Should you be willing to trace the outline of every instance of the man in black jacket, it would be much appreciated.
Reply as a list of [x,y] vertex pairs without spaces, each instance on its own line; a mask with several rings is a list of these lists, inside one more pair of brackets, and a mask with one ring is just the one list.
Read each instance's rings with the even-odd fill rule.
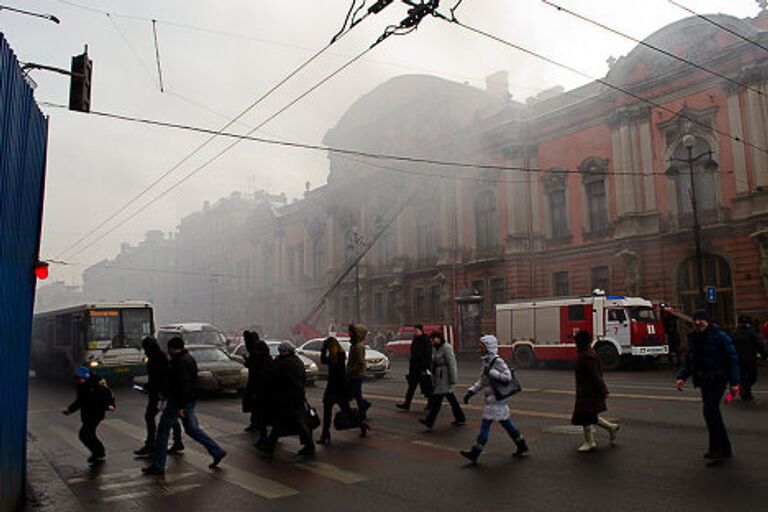
[[89,464],[97,464],[105,460],[105,447],[96,435],[96,430],[100,422],[104,419],[106,411],[113,411],[115,407],[114,396],[112,392],[100,378],[84,366],[76,369],[76,377],[78,381],[77,390],[77,399],[61,412],[67,416],[80,409],[82,425],[79,434],[79,439],[90,451],[92,455],[88,459]]
[[737,353],[740,373],[740,393],[742,400],[747,401],[753,400],[752,388],[757,380],[757,354],[765,355],[765,351],[758,337],[751,328],[751,317],[744,315],[740,315],[738,319],[738,326],[733,335],[733,342]]
[[143,473],[147,475],[159,475],[164,474],[167,452],[168,439],[172,424],[180,417],[186,434],[193,439],[204,446],[213,458],[210,468],[215,468],[226,455],[225,451],[216,443],[199,427],[195,413],[195,397],[194,393],[198,370],[196,362],[184,347],[183,339],[176,337],[168,340],[168,351],[171,358],[169,365],[166,389],[167,399],[165,408],[161,416],[155,441],[155,451],[152,465],[142,469]]
[[416,324],[414,327],[414,335],[411,346],[409,361],[409,372],[407,378],[408,386],[404,402],[396,405],[397,409],[408,412],[417,386],[421,385],[421,391],[428,400],[432,394],[431,385],[431,377],[429,373],[432,362],[432,346],[428,336],[424,333],[422,324]]
[[[148,380],[143,389],[148,397],[148,401],[145,413],[145,419],[147,434],[144,446],[133,453],[141,457],[153,454],[155,449],[156,424],[155,419],[159,411],[159,405],[164,396],[164,388],[166,383],[168,368],[168,358],[153,337],[149,336],[143,339],[142,346],[147,359],[146,363]],[[174,443],[167,453],[180,454],[185,450],[181,438],[181,428],[177,419],[172,425]]]

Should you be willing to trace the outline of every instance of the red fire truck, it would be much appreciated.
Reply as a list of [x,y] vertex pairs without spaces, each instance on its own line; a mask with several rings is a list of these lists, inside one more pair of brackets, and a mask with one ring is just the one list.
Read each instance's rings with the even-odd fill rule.
[[618,296],[608,296],[598,292],[589,297],[550,299],[496,305],[496,330],[502,357],[511,358],[516,367],[530,367],[537,361],[576,360],[574,335],[581,329],[593,333],[595,349],[605,369],[615,369],[619,367],[622,357],[657,357],[668,352],[662,324],[650,301],[642,298]]

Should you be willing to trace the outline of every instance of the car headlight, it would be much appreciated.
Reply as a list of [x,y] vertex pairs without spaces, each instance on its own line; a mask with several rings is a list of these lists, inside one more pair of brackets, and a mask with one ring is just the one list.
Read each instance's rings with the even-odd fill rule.
[[317,365],[313,362],[309,364],[308,369],[314,371],[316,371],[318,369]]
[[99,366],[100,362],[96,360],[92,360],[88,362],[88,366],[91,368],[95,368]]
[[198,373],[198,377],[201,378],[211,378],[213,377],[213,373],[210,371],[199,371]]
[[241,376],[247,376],[248,374],[248,369],[246,368],[242,368],[240,372]]

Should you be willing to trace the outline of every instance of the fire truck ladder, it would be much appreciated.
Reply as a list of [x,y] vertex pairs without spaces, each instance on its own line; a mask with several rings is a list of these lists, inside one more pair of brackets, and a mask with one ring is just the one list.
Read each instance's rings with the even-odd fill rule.
[[422,189],[419,183],[410,195],[395,208],[392,210],[390,215],[380,222],[369,237],[363,239],[362,243],[358,245],[354,254],[345,264],[311,310],[292,330],[294,334],[304,334],[310,330],[309,326],[314,318],[325,305],[328,298],[340,285],[368,252],[375,244],[381,236],[417,196],[419,191]]

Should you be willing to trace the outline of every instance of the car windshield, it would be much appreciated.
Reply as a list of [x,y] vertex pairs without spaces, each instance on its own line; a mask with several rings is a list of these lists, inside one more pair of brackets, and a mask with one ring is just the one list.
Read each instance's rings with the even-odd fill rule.
[[657,321],[656,315],[651,307],[643,306],[628,307],[631,319],[635,321],[649,323]]
[[186,331],[182,333],[182,337],[187,345],[223,345],[224,343],[221,336],[217,331],[209,330],[202,330],[198,331]]
[[221,350],[217,348],[206,348],[204,349],[200,349],[190,350],[190,353],[198,363],[230,361],[230,358]]

